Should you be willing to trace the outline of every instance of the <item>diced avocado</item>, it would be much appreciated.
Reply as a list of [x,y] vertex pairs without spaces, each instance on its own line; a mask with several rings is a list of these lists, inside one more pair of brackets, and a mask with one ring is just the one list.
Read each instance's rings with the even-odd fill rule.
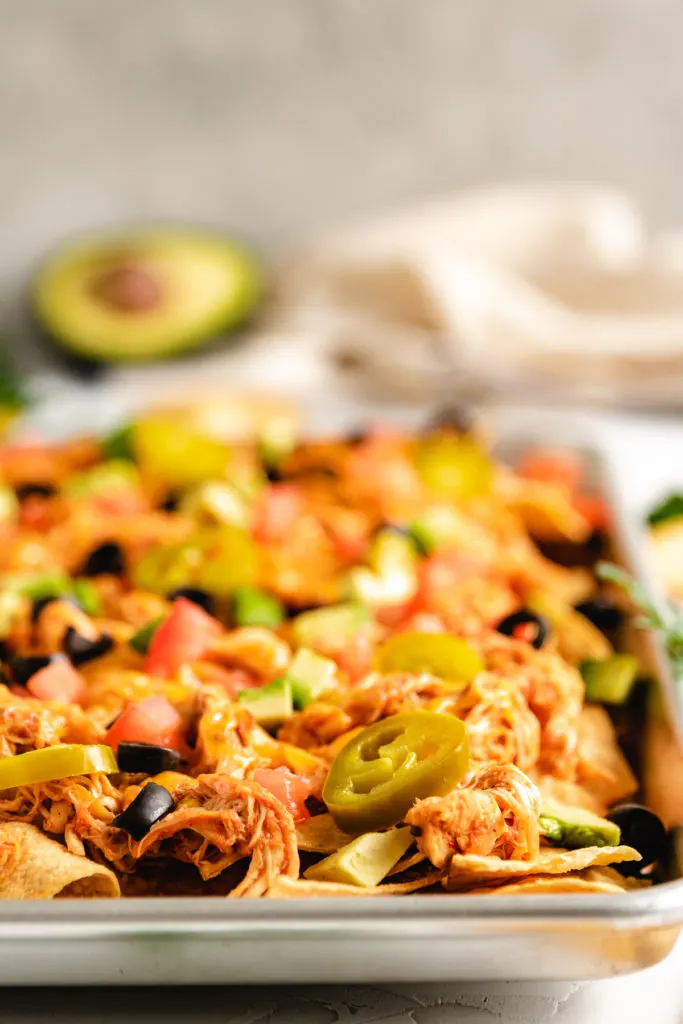
[[60,570],[38,572],[14,573],[5,575],[0,578],[0,588],[36,600],[48,597],[66,597],[71,595],[73,586],[71,578],[65,573]]
[[129,643],[132,648],[142,655],[147,655],[151,641],[157,629],[164,620],[165,616],[159,616],[149,622],[130,638]]
[[639,661],[634,655],[621,653],[601,660],[584,660],[579,667],[585,683],[585,697],[588,702],[608,704],[622,704],[628,699],[639,672]]
[[161,358],[196,348],[220,334],[224,334],[242,325],[254,313],[263,292],[262,271],[253,255],[229,237],[199,229],[193,230],[160,226],[78,239],[64,245],[48,259],[32,281],[31,304],[36,319],[52,340],[72,354],[92,360],[114,363]]
[[244,690],[239,692],[237,700],[240,705],[250,711],[257,723],[265,729],[277,728],[293,714],[294,708],[291,682],[288,678],[284,677],[275,680],[269,684],[259,689]]
[[98,592],[92,581],[88,579],[78,579],[73,582],[73,595],[84,612],[88,615],[93,616],[97,616],[102,614],[102,602]]
[[406,852],[414,840],[410,828],[405,827],[384,832],[368,833],[360,836],[321,861],[310,867],[304,873],[304,877],[313,880],[344,883],[366,888],[377,886]]
[[341,646],[353,640],[360,629],[370,621],[370,614],[365,606],[357,602],[349,602],[305,612],[293,619],[291,625],[293,638],[296,645],[313,648],[331,641],[333,646]]
[[135,456],[132,440],[132,436],[133,432],[131,424],[127,424],[112,431],[102,439],[101,445],[103,453],[107,459],[114,460],[124,460],[135,461]]
[[369,567],[362,567],[351,570],[349,577],[352,596],[372,607],[402,604],[414,595],[417,585],[417,560],[415,548],[410,538],[404,534],[392,529],[380,530],[371,543],[368,558]]
[[64,496],[71,499],[81,499],[138,488],[140,484],[140,478],[137,468],[127,459],[112,459],[73,476],[67,481],[62,490]]
[[539,818],[539,828],[542,836],[552,842],[569,849],[596,846],[618,846],[621,838],[620,829],[616,824],[584,809],[569,807],[547,799],[543,804]]
[[291,682],[294,704],[299,709],[303,709],[316,700],[320,695],[333,686],[337,666],[335,662],[308,649],[301,647],[296,653],[287,671],[286,677]]
[[249,506],[237,489],[227,481],[209,480],[202,483],[188,493],[180,503],[179,510],[182,514],[194,519],[200,523],[219,524],[230,524],[240,527],[246,527],[249,522]]
[[430,554],[435,551],[457,541],[462,535],[462,525],[454,510],[448,506],[432,506],[410,525],[409,530],[410,535],[419,551],[425,554]]
[[235,589],[233,596],[233,618],[236,625],[241,627],[250,626],[261,626],[273,629],[278,628],[284,620],[285,616],[283,605],[277,597],[261,589],[250,586],[242,586]]
[[19,511],[19,502],[14,490],[8,486],[0,484],[0,523],[11,523],[16,519]]

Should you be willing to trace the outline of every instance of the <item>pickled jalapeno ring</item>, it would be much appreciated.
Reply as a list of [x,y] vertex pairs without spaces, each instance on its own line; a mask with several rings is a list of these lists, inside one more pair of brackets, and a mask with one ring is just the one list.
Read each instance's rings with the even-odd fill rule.
[[410,632],[396,635],[381,645],[376,656],[376,668],[383,673],[397,672],[416,673],[425,672],[447,681],[467,683],[486,668],[483,659],[466,641],[445,633],[426,633]]
[[461,779],[468,769],[468,749],[465,725],[454,716],[424,711],[416,711],[399,714],[379,721],[352,738],[341,750],[331,765],[322,793],[323,799],[336,823],[342,830],[353,834],[385,828],[400,822],[417,799],[447,794]]

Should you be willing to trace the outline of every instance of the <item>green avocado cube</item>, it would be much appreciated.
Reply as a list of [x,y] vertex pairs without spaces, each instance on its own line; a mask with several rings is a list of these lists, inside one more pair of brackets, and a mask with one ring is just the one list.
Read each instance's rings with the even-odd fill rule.
[[286,677],[291,683],[294,703],[296,708],[303,709],[313,702],[323,693],[333,687],[337,667],[335,662],[316,653],[306,648],[300,648],[295,655],[287,671]]
[[365,888],[370,888],[378,885],[397,863],[415,840],[409,827],[405,827],[384,832],[363,834],[323,860],[308,868],[304,873],[305,878],[313,880],[343,883]]
[[284,676],[259,689],[241,690],[237,696],[237,701],[241,706],[250,711],[257,723],[267,730],[277,728],[293,714],[294,706],[291,681]]
[[236,626],[244,627],[249,626],[260,626],[275,629],[281,625],[285,617],[284,609],[281,601],[273,595],[259,588],[250,586],[242,586],[235,589],[233,596],[233,618]]

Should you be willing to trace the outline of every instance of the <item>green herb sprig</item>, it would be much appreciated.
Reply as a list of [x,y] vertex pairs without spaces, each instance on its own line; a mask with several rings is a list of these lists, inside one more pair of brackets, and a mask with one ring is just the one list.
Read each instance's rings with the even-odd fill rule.
[[662,638],[676,677],[683,676],[683,608],[668,600],[656,603],[643,585],[636,580],[628,573],[619,567],[610,563],[602,562],[596,566],[596,573],[600,579],[618,586],[630,599],[637,608],[640,614],[633,623],[637,628],[657,632]]

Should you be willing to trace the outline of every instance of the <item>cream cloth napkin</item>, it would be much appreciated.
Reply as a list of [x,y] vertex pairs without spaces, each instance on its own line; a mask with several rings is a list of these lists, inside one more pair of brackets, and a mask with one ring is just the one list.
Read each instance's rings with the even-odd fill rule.
[[117,371],[110,383],[146,396],[158,389],[182,391],[197,381],[281,391],[313,401],[344,394],[376,400],[501,398],[505,400],[675,407],[681,404],[683,377],[683,232],[652,238],[634,201],[618,191],[589,185],[541,183],[503,186],[464,192],[330,233],[292,255],[276,275],[274,297],[266,319],[252,335],[235,347],[211,351],[183,363]]

